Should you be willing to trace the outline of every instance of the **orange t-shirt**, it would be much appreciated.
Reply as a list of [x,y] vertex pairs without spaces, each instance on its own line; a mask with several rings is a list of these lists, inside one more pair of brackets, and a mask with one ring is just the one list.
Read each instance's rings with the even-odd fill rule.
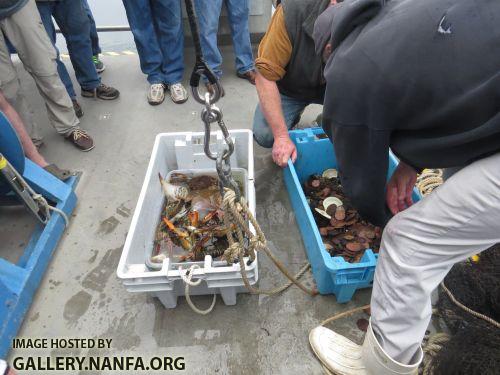
[[258,52],[258,56],[255,62],[256,67],[261,74],[267,79],[271,81],[277,81],[283,78],[286,72],[285,69],[291,57],[292,50],[292,46],[286,29],[284,13],[281,4],[277,8],[272,18],[267,31],[259,45]]

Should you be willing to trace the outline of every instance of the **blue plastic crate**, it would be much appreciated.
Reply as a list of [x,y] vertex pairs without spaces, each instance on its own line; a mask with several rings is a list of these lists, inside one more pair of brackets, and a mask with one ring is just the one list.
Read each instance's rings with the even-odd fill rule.
[[[290,137],[297,147],[298,157],[296,163],[288,162],[288,166],[284,171],[284,179],[296,217],[318,289],[321,294],[335,294],[338,303],[345,303],[352,299],[354,292],[358,289],[372,286],[376,263],[378,255],[368,248],[359,263],[348,263],[341,257],[331,257],[324,247],[322,239],[303,191],[302,185],[312,174],[321,174],[325,169],[337,167],[333,144],[326,136],[322,128],[309,128],[309,129],[290,131]],[[389,157],[389,168],[388,179],[392,174],[398,163],[397,159],[390,152]],[[415,188],[413,195],[414,201],[418,201],[421,197]]]

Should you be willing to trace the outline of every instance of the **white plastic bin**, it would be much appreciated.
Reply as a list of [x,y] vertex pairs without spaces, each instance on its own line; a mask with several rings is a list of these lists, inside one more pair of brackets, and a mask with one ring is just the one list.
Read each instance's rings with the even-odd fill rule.
[[[194,270],[193,280],[201,279],[205,281],[198,286],[190,288],[190,295],[220,294],[227,305],[235,305],[237,293],[246,292],[238,264],[227,265],[226,261],[214,261],[211,256],[206,256],[204,261],[194,262],[171,263],[169,259],[164,260],[161,270],[150,270],[145,263],[146,251],[153,247],[155,232],[162,208],[164,197],[158,178],[158,173],[165,177],[171,170],[188,169],[215,169],[215,162],[206,157],[203,150],[204,133],[184,132],[180,133],[160,133],[156,138],[148,168],[117,270],[117,275],[129,292],[152,292],[168,308],[174,308],[177,303],[177,297],[184,295],[184,284],[181,275],[195,263],[201,268]],[[255,215],[255,199],[253,149],[253,136],[251,130],[233,130],[229,132],[235,144],[235,151],[231,158],[231,167],[246,170],[246,194],[251,212]],[[225,146],[223,134],[219,131],[211,133],[211,150],[220,152]],[[251,284],[255,284],[258,279],[258,261],[257,259],[245,267]],[[181,266],[182,270],[177,269]]]

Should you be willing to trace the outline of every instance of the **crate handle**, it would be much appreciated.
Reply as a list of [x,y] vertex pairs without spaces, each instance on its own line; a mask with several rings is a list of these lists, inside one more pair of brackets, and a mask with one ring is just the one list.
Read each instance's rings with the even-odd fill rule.
[[189,290],[190,286],[198,286],[202,281],[201,277],[196,281],[192,281],[193,274],[195,269],[201,268],[196,264],[194,264],[183,274],[181,265],[178,269],[180,275],[185,284],[185,297],[188,304],[195,312],[202,315],[206,315],[210,313],[213,309],[215,305],[216,301],[216,294],[214,294],[212,303],[210,307],[205,310],[201,310],[197,307],[194,304],[191,300]]

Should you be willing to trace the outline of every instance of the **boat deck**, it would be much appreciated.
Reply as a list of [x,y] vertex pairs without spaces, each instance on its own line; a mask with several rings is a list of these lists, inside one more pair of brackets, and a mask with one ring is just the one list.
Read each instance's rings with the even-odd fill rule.
[[[82,153],[58,136],[48,123],[45,108],[32,80],[25,72],[21,73],[24,90],[35,110],[35,116],[45,135],[45,146],[40,150],[49,161],[82,173],[76,192],[79,200],[70,225],[60,242],[19,333],[19,337],[100,337],[113,339],[111,350],[78,350],[70,353],[77,355],[185,356],[187,374],[322,374],[322,369],[309,347],[308,334],[311,329],[333,314],[368,303],[371,290],[358,291],[350,304],[337,304],[334,296],[309,297],[294,287],[274,297],[240,294],[236,306],[225,306],[219,297],[212,314],[201,316],[193,312],[181,296],[176,309],[166,310],[157,299],[145,294],[133,294],[126,291],[116,276],[117,265],[143,180],[156,134],[166,132],[203,130],[200,115],[201,106],[192,99],[181,105],[175,105],[167,98],[161,106],[151,107],[146,100],[148,85],[140,69],[137,55],[119,53],[115,56],[103,55],[107,68],[102,77],[104,83],[117,87],[121,92],[121,99],[111,102],[80,98],[85,113],[81,124],[94,138],[97,147],[89,153]],[[255,146],[255,161],[257,204],[257,217],[275,252],[294,272],[306,261],[305,251],[279,168],[274,165],[269,151]],[[234,75],[232,50],[226,47],[223,52],[225,62],[223,83],[227,95],[219,102],[229,129],[250,128],[257,99],[255,88]],[[26,244],[33,222],[21,208],[0,211],[0,256],[14,261]],[[283,283],[284,279],[267,258],[260,255],[260,286],[265,288]],[[364,314],[360,314],[335,322],[336,329],[359,343],[363,335],[354,322]],[[305,112],[301,123],[312,123],[321,107],[311,106]],[[193,51],[186,49],[186,86],[192,63]],[[212,296],[192,297],[202,309],[211,303]],[[17,356],[28,356],[30,350],[18,349],[10,352],[10,360]],[[37,355],[57,355],[58,351],[37,351]],[[311,273],[307,273],[303,280],[312,285]],[[65,60],[72,75],[70,60]]]

